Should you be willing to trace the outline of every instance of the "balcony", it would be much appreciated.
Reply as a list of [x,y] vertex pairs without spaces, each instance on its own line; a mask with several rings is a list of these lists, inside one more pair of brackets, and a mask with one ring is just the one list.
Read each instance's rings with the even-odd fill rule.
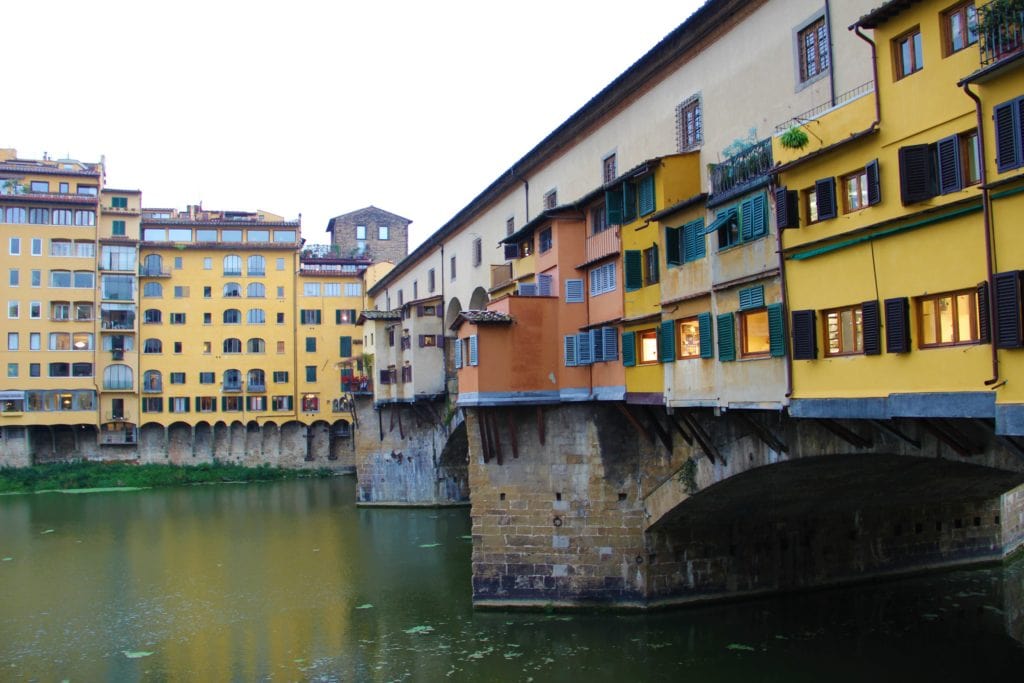
[[490,277],[491,283],[490,287],[492,290],[498,288],[511,284],[512,280],[512,263],[506,263],[499,265],[492,265],[490,268]]
[[343,392],[357,394],[372,394],[373,390],[373,382],[369,377],[363,376],[345,376],[341,378],[341,387]]
[[620,250],[620,237],[618,228],[608,228],[598,233],[587,236],[585,244],[585,262],[589,263],[612,254],[617,254]]
[[712,195],[716,197],[727,194],[731,196],[740,194],[757,181],[767,176],[771,169],[773,162],[771,138],[756,142],[735,154],[721,164],[710,164],[709,167]]
[[171,276],[170,272],[166,272],[159,268],[142,266],[139,270],[139,277],[166,278],[170,278]]
[[266,393],[266,387],[265,383],[257,383],[249,382],[247,385],[247,391],[250,393]]
[[108,411],[104,413],[104,420],[107,422],[121,422],[130,421],[132,418],[131,414],[123,410],[121,411]]
[[978,26],[981,67],[988,66],[1021,52],[1024,47],[1024,3],[1019,0],[996,0],[978,8]]
[[148,381],[150,382],[145,382],[142,388],[142,393],[162,393],[162,382],[158,381]]
[[230,393],[237,393],[242,391],[242,384],[239,382],[224,382],[222,386],[222,391]]

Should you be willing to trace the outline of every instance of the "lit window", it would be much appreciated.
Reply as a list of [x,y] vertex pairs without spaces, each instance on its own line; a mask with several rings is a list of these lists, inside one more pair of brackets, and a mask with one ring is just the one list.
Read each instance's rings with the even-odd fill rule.
[[974,290],[959,291],[928,296],[918,298],[920,344],[921,348],[937,346],[973,343],[979,341],[977,310],[977,296]]
[[640,364],[658,363],[658,352],[657,333],[655,329],[636,332],[636,341],[638,349],[637,357]]
[[824,312],[824,320],[826,345],[825,356],[834,356],[860,354],[864,352],[863,341],[863,326],[862,309],[860,305],[856,306],[830,310]]
[[679,336],[678,359],[700,358],[700,328],[699,319],[695,317],[681,320],[679,324]]
[[921,34],[919,28],[915,27],[914,29],[893,41],[896,76],[896,81],[923,69],[923,55]]
[[761,309],[740,312],[741,338],[741,353],[745,357],[767,356],[770,352],[769,320],[767,309]]

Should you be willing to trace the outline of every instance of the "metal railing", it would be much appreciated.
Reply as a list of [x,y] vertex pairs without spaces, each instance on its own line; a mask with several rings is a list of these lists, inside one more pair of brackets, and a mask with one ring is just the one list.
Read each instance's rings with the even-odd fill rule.
[[1024,49],[1024,0],[992,0],[994,1],[977,8],[980,57],[982,66],[987,66],[1017,53]]
[[825,113],[846,103],[874,91],[874,83],[870,81],[835,97],[835,102],[828,101],[795,116],[776,126],[775,133],[780,134],[788,130],[794,126],[806,123],[819,117]]
[[712,194],[720,194],[741,186],[764,175],[769,172],[772,166],[772,154],[771,139],[764,139],[749,146],[722,163],[709,165]]

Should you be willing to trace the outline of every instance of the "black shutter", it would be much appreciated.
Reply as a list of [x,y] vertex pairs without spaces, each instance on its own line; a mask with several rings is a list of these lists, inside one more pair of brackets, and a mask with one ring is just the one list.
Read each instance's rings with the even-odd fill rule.
[[1015,101],[1009,101],[994,107],[994,123],[997,160],[997,172],[1002,172],[1015,168],[1020,165],[1020,142],[1019,113],[1015,106]]
[[934,185],[933,151],[931,145],[913,145],[899,148],[901,200],[904,205],[919,202],[935,196]]
[[959,142],[957,134],[941,139],[936,144],[937,166],[939,190],[941,194],[945,194],[958,191],[962,188],[959,152]]
[[780,187],[775,189],[774,197],[776,217],[776,225],[778,229],[794,228],[799,226],[799,217],[796,191],[790,191],[785,187]]
[[994,274],[995,316],[995,343],[998,348],[1020,348],[1024,343],[1022,338],[1021,311],[1021,283],[1020,270]]
[[814,360],[817,356],[815,314],[815,310],[799,310],[791,312],[793,346],[793,360]]
[[867,179],[867,183],[868,205],[875,205],[881,203],[881,194],[879,168],[879,164],[877,158],[867,164],[865,168]]
[[877,355],[882,352],[881,341],[881,329],[880,308],[877,300],[862,302],[862,320],[863,350],[866,355]]
[[986,343],[991,342],[991,329],[989,283],[987,282],[978,283],[977,290],[978,323],[979,341]]
[[888,353],[905,353],[911,350],[910,338],[909,305],[908,298],[885,299],[885,327],[886,349]]
[[818,220],[822,220],[836,218],[837,212],[835,194],[835,179],[830,177],[816,181],[815,186]]

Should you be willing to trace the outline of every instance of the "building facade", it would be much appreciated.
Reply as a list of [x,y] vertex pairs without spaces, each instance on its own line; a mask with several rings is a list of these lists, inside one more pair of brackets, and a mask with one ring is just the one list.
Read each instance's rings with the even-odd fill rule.
[[398,263],[408,255],[408,231],[411,220],[402,217],[371,205],[367,207],[331,218],[326,227],[337,256],[351,258],[368,259],[374,262]]

